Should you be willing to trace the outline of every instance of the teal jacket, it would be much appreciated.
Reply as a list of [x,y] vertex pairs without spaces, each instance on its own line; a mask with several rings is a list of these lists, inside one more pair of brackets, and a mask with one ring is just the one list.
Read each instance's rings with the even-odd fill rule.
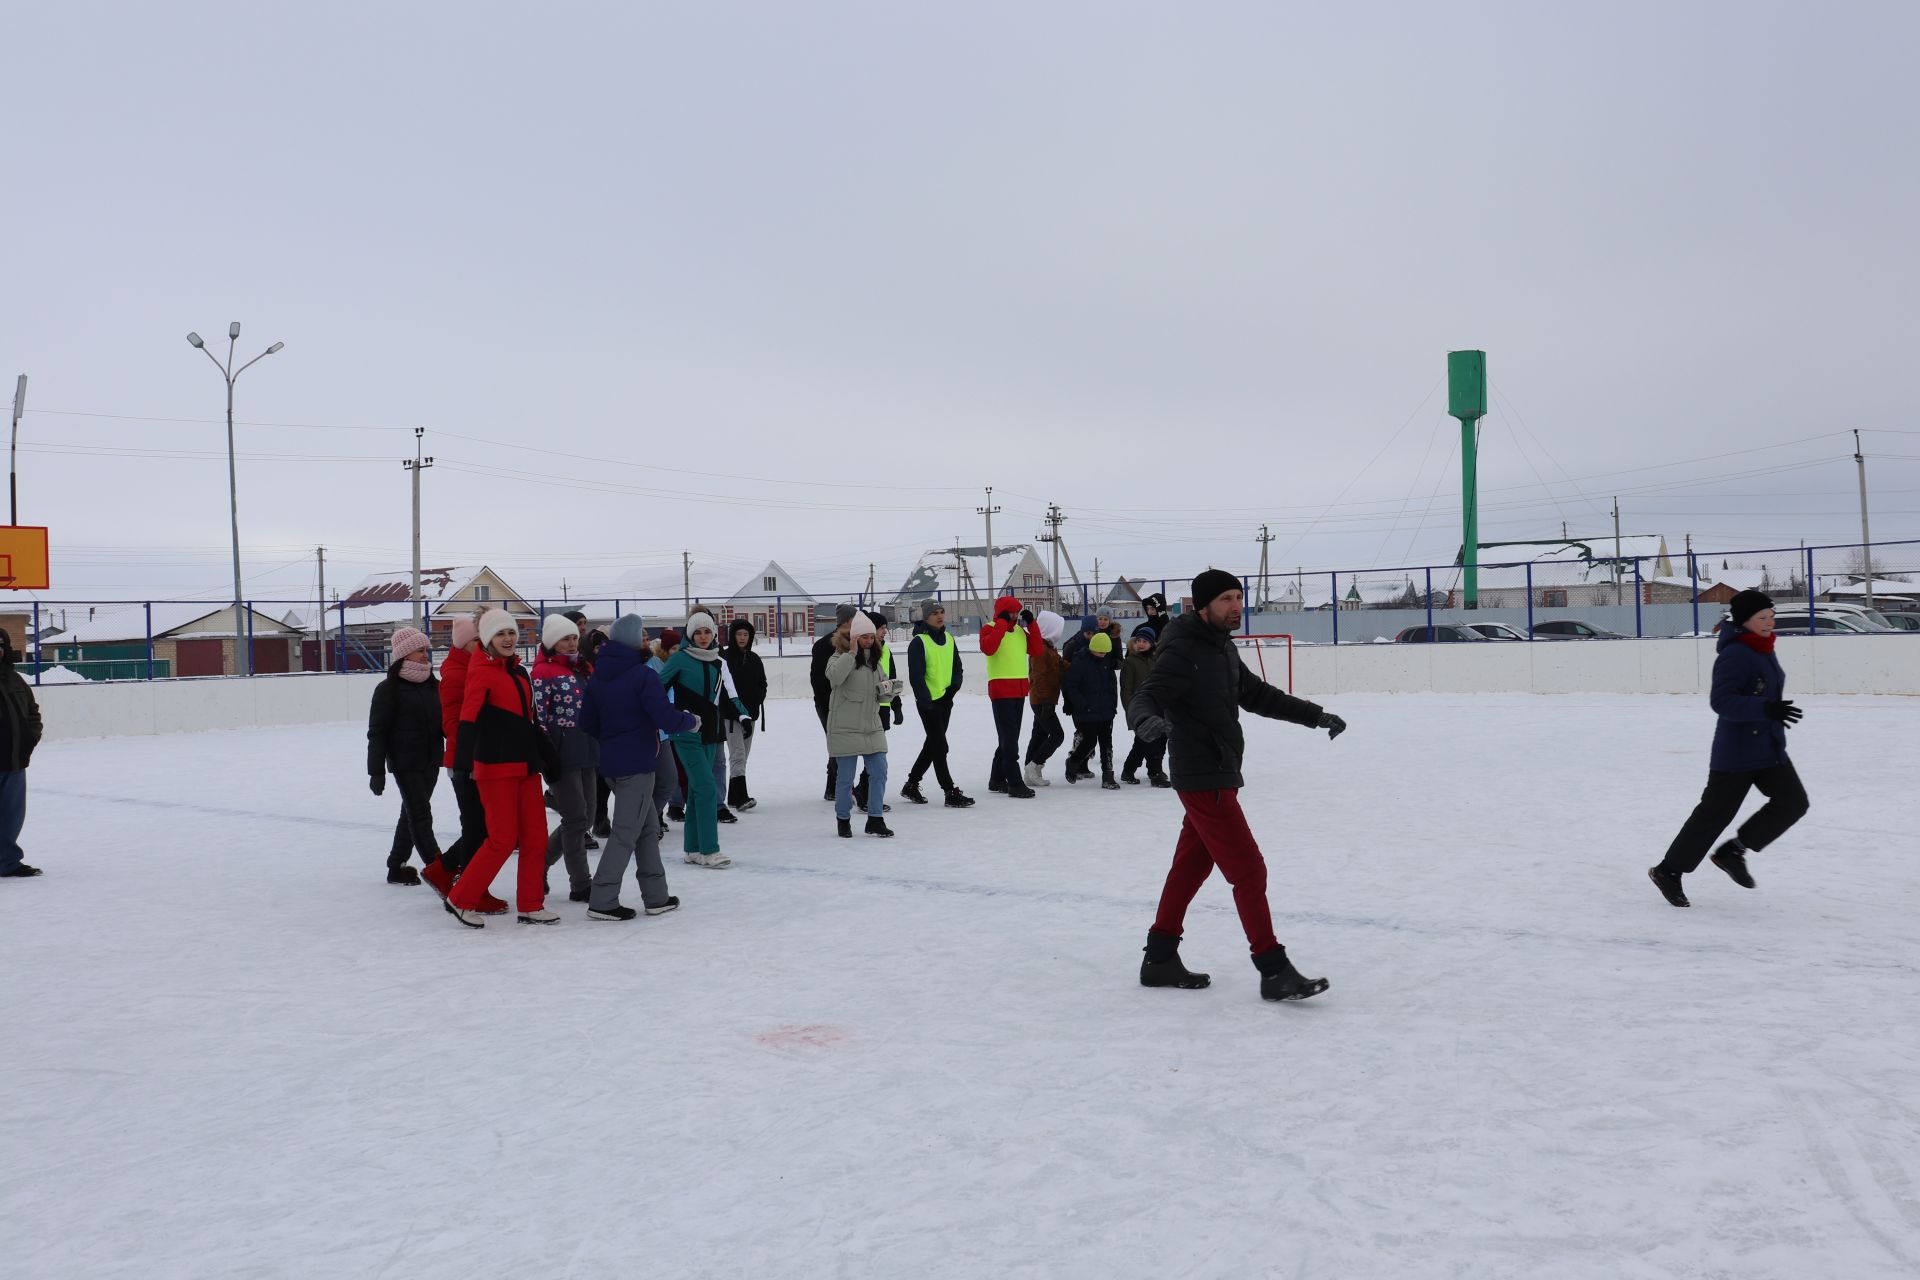
[[724,663],[718,659],[708,662],[694,657],[688,645],[677,650],[661,669],[660,676],[670,699],[677,708],[695,715],[700,723],[695,730],[669,736],[669,741],[686,745],[717,744],[724,741],[726,721],[750,719],[747,709],[737,699],[723,690]]

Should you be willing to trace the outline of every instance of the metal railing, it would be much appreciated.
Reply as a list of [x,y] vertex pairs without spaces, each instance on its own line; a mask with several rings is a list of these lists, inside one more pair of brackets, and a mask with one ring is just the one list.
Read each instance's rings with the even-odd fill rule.
[[[1480,564],[1477,607],[1466,608],[1459,565],[1424,565],[1242,576],[1244,634],[1288,632],[1297,644],[1379,643],[1422,628],[1428,641],[1444,639],[1441,630],[1469,623],[1509,630],[1514,640],[1564,639],[1555,624],[1573,623],[1623,639],[1708,635],[1736,583],[1767,589],[1783,613],[1840,614],[1832,605],[1840,597],[1867,604],[1867,591],[1855,585],[1871,568],[1873,603],[1920,615],[1920,539],[1877,543],[1682,552],[1677,555],[1498,561]],[[366,618],[369,609],[391,609],[395,601],[364,607],[330,603],[320,627],[314,600],[262,599],[244,601],[246,653],[235,653],[235,627],[218,619],[231,606],[206,600],[37,601],[2,612],[28,616],[32,679],[147,680],[255,674],[302,675],[384,670],[389,635],[408,619]],[[898,624],[916,619],[927,596],[948,604],[948,625],[962,634],[984,622],[992,601],[935,588],[924,592],[870,596],[865,590],[799,599],[779,593],[692,603],[711,612],[723,630],[742,618],[756,625],[762,653],[804,652],[833,625],[831,598],[882,611]],[[531,658],[546,615],[576,610],[603,624],[626,613],[639,613],[653,630],[683,626],[689,608],[682,597],[468,601],[425,609],[441,639],[453,615],[504,606],[527,620],[522,651]],[[1139,597],[1158,592],[1180,611],[1187,580],[1164,578],[1014,589],[1027,604],[1079,618],[1104,612],[1119,620],[1144,616]],[[155,607],[167,612],[161,623],[203,606],[207,612],[155,632]]]

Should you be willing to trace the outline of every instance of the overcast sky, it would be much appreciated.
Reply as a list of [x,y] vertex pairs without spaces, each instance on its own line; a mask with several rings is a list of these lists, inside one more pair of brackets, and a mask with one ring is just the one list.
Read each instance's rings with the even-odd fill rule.
[[408,563],[411,429],[427,428],[426,562],[490,562],[523,591],[609,592],[636,572],[675,579],[683,547],[711,579],[737,585],[773,557],[820,594],[901,579],[922,548],[981,536],[982,485],[995,485],[996,541],[1030,540],[1054,500],[1080,573],[1186,576],[1209,563],[1251,570],[1258,524],[1271,525],[1276,568],[1450,562],[1459,544],[1459,429],[1445,411],[1445,351],[1484,347],[1498,396],[1482,433],[1483,540],[1609,532],[1617,492],[1625,529],[1718,549],[1858,537],[1851,428],[1864,429],[1878,538],[1920,537],[1920,422],[1912,366],[1920,341],[1920,93],[1911,70],[1920,12],[1912,3],[1406,4],[482,4],[10,5],[3,23],[0,376],[31,375],[20,448],[21,522],[52,525],[56,599],[225,591],[229,537],[221,377],[183,336],[244,322],[240,357],[286,342],[238,383],[240,430],[240,526],[250,594],[309,597],[314,545],[329,547],[330,585]]

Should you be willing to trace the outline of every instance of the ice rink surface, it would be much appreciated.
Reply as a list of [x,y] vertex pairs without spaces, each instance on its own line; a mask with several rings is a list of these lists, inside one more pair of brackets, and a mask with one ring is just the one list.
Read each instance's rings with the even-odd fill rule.
[[[1645,878],[1703,786],[1713,719],[1699,697],[1354,695],[1329,700],[1353,727],[1339,742],[1289,725],[1250,722],[1247,806],[1269,861],[1277,928],[1304,973],[1330,977],[1328,994],[1300,1005],[1263,1004],[1224,882],[1209,881],[1190,916],[1183,957],[1215,979],[1200,993],[1140,989],[1135,973],[1179,817],[1172,793],[1055,785],[1028,803],[986,794],[990,730],[985,702],[962,702],[953,737],[971,812],[895,805],[896,840],[837,840],[820,793],[822,740],[808,705],[777,702],[752,764],[759,809],[722,830],[729,870],[668,865],[681,912],[627,924],[587,923],[556,869],[561,926],[458,928],[430,891],[382,881],[397,799],[367,793],[362,726],[336,725],[48,744],[33,762],[26,850],[45,878],[0,884],[0,1273],[12,1280],[112,1277],[1463,1277],[1848,1277],[1920,1276],[1920,815],[1915,700],[1811,697],[1791,743],[1814,806],[1804,824],[1752,862],[1760,889],[1742,891],[1709,865],[1688,880],[1693,910],[1668,908]],[[897,783],[920,742],[911,711],[892,760]],[[456,828],[445,780],[434,798],[444,839]]]

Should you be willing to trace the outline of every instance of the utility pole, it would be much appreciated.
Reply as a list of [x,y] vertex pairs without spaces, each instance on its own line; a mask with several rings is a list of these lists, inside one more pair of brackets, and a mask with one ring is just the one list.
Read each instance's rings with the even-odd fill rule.
[[873,561],[869,564],[869,577],[867,581],[865,594],[871,608],[876,592],[876,565]]
[[691,608],[690,573],[690,551],[683,549],[683,611],[690,612]]
[[953,552],[955,556],[955,574],[954,597],[956,621],[959,615],[961,596],[961,587],[964,571],[964,563],[963,552],[960,536],[956,534],[954,539]]
[[324,547],[317,547],[318,569],[318,604],[319,662],[322,669],[329,669],[327,648],[328,632],[324,567]]
[[421,472],[434,464],[431,456],[422,457],[424,427],[415,427],[416,454],[414,459],[403,460],[402,466],[410,472],[412,495],[412,540],[411,599],[413,610],[413,627],[425,632],[424,611],[421,593]]
[[1620,528],[1620,513],[1617,495],[1613,500],[1612,512],[1614,527],[1615,555],[1613,570],[1616,582],[1616,606],[1622,605],[1622,567],[1621,563],[1622,547]]
[[1858,429],[1854,429],[1856,448],[1854,456],[1857,465],[1862,533],[1862,554],[1865,577],[1864,588],[1864,603],[1869,610],[1874,606],[1873,593],[1874,574],[1871,557],[1871,543],[1869,527],[1866,476]]
[[1268,525],[1263,523],[1255,540],[1260,546],[1259,568],[1260,588],[1258,596],[1259,607],[1264,609],[1270,602],[1270,593],[1268,587],[1268,576],[1270,569],[1269,556],[1269,544],[1276,540],[1275,535],[1270,534]]
[[986,505],[976,509],[976,513],[985,515],[986,543],[985,549],[987,578],[986,589],[993,594],[989,601],[991,607],[991,598],[997,598],[1000,590],[994,572],[995,549],[993,544],[992,525],[992,516],[1000,511],[999,507],[993,505],[992,498],[993,486],[985,486]]
[[1060,528],[1067,520],[1057,503],[1050,503],[1045,522],[1051,532],[1041,536],[1041,540],[1051,544],[1051,573],[1053,606],[1057,611],[1060,601],[1060,585],[1059,568],[1061,548],[1061,537]]
[[567,580],[563,576],[562,589],[563,603],[570,603],[569,592],[569,585]]
[[8,524],[19,524],[19,421],[27,415],[27,374],[22,374],[13,386],[13,437],[6,453],[6,496],[8,500]]

